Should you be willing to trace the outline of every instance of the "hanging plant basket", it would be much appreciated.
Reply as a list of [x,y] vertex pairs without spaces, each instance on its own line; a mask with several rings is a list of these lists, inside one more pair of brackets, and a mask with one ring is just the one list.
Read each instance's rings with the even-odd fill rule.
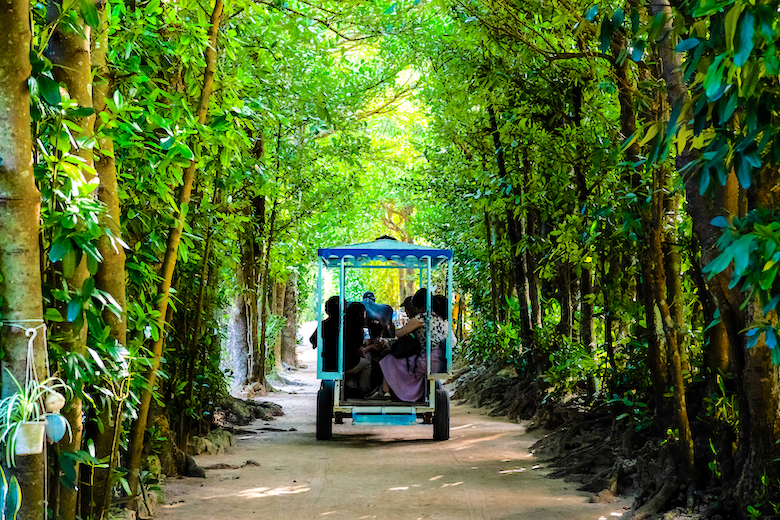
[[44,445],[45,421],[27,421],[19,423],[14,434],[14,451],[16,455],[29,455],[42,453]]

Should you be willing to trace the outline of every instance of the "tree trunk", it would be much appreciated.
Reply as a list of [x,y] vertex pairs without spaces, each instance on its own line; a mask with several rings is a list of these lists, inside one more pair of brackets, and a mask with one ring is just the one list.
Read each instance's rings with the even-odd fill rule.
[[463,340],[463,335],[465,316],[465,307],[464,294],[460,294],[457,300],[457,315],[456,336],[458,340]]
[[670,300],[670,308],[677,333],[682,367],[683,371],[690,377],[690,366],[687,349],[688,337],[685,316],[685,300],[683,295],[682,272],[682,257],[677,230],[678,210],[680,204],[681,194],[675,194],[674,196],[664,195],[665,218],[666,222],[665,228],[666,234],[663,244],[664,262],[666,270],[667,286],[667,293]]
[[[587,353],[592,357],[595,349],[595,323],[593,309],[593,274],[591,270],[583,269],[580,279],[581,302],[580,303],[580,339]],[[595,373],[590,373],[587,378],[587,384],[588,400],[591,401],[595,396],[598,390],[598,383]]]
[[571,338],[573,333],[573,310],[572,285],[572,276],[571,267],[568,263],[559,268],[556,283],[558,291],[558,297],[560,308],[560,320],[556,328],[561,335],[567,338]]
[[[54,77],[65,85],[71,99],[76,100],[80,107],[93,108],[90,48],[90,39],[91,29],[83,20],[83,16],[77,16],[72,22],[79,25],[79,30],[65,29],[64,24],[58,24],[53,32],[46,51],[46,57],[54,64],[53,71]],[[62,413],[71,425],[72,434],[58,443],[57,449],[61,453],[74,453],[80,450],[84,428],[82,415],[81,386],[78,381],[70,381],[76,388],[74,394]],[[81,356],[85,354],[88,330],[82,316],[72,321],[59,323],[58,329],[62,337],[61,344],[70,356]],[[64,520],[73,520],[77,517],[78,495],[78,479],[74,487],[60,483],[61,487],[58,503],[56,504],[57,516]],[[71,274],[62,266],[63,276],[69,287],[76,291],[80,290],[89,275],[85,255],[81,255],[81,260]],[[87,139],[92,138],[95,118],[95,114],[79,118],[76,122],[82,130],[80,137]],[[49,0],[47,7],[47,22],[52,23],[56,21],[64,9],[62,0]],[[94,167],[92,149],[83,147],[75,152],[84,159],[86,167],[90,169]],[[89,181],[93,176],[92,172],[82,168],[85,180]],[[74,460],[75,472],[79,474],[79,465]]]
[[[40,260],[39,229],[41,197],[36,187],[33,174],[30,105],[30,94],[27,81],[31,73],[29,54],[31,46],[30,3],[18,0],[0,1],[0,32],[3,43],[0,47],[0,137],[0,205],[0,314],[3,320],[0,347],[4,355],[2,362],[2,397],[7,397],[17,391],[9,377],[4,377],[7,369],[19,382],[25,378],[28,343],[24,328],[36,328],[37,333],[32,343],[34,361],[39,374],[45,373],[47,352],[45,351]],[[46,516],[44,506],[44,454],[17,458],[17,468],[6,468],[6,476],[16,475],[22,488],[23,499],[17,520],[43,520]]]
[[652,287],[653,297],[660,313],[660,320],[670,357],[670,372],[673,388],[674,407],[680,438],[680,446],[688,478],[691,482],[695,476],[694,451],[693,439],[689,421],[679,344],[676,326],[665,293],[667,285],[662,239],[664,206],[662,188],[665,183],[665,168],[656,168],[653,173],[654,181],[652,189],[651,212],[649,216],[643,216],[644,235],[649,249],[649,282]]
[[266,338],[268,315],[268,307],[267,303],[269,294],[269,287],[268,280],[270,273],[270,255],[274,237],[274,233],[277,205],[278,200],[274,200],[271,212],[268,238],[264,254],[264,266],[261,274],[260,293],[260,319],[261,327],[259,341],[258,356],[255,361],[252,373],[252,380],[259,382],[263,385],[266,386],[265,362],[267,346]]
[[[186,409],[194,406],[194,387],[201,334],[202,321],[205,305],[206,290],[208,286],[210,269],[209,264],[211,251],[212,233],[211,223],[209,218],[209,226],[207,230],[200,273],[200,280],[197,304],[195,310],[195,322],[192,332],[192,336],[186,356],[187,376],[187,385],[184,393],[186,397],[184,405]],[[185,410],[181,413],[180,421],[179,440],[178,445],[184,449],[188,446],[189,436],[191,425],[191,414]],[[218,190],[215,189],[212,202],[212,207],[218,196]],[[203,366],[204,373],[206,368]]]
[[[512,252],[511,256],[516,275],[515,285],[519,302],[519,306],[521,337],[521,343],[524,348],[532,348],[532,336],[530,325],[526,270],[524,263],[524,254],[518,250],[523,233],[522,220],[515,217],[513,207],[506,210],[508,235]],[[501,143],[500,133],[494,107],[490,104],[487,109],[490,121],[493,142],[499,174],[502,178],[506,178],[507,172],[503,147]]]
[[[277,278],[274,278],[274,298],[273,311],[275,316],[283,316],[286,296],[286,283],[279,282]],[[276,367],[281,367],[282,359],[282,343],[283,329],[276,337],[274,341],[274,359]]]
[[[246,384],[251,373],[251,358],[252,352],[248,340],[248,335],[246,309],[247,309],[244,294],[239,292],[235,298],[231,315],[233,339],[233,341],[229,343],[233,346],[232,353],[234,357],[235,373],[236,378],[242,384]],[[236,277],[239,281],[242,273],[240,266]]]
[[[542,328],[541,301],[541,284],[537,270],[538,266],[538,262],[535,256],[530,251],[525,254],[527,269],[527,274],[529,290],[529,298],[531,311],[530,314],[531,328]],[[529,209],[528,214],[528,220],[527,233],[534,238],[540,236],[539,221],[540,216],[538,211],[534,209]]]
[[493,237],[490,213],[485,210],[484,215],[486,234],[486,239],[488,262],[490,268],[491,286],[491,304],[492,318],[494,322],[499,322],[499,317],[498,313],[499,305],[499,296],[497,284],[497,275],[495,261],[493,257]]
[[[744,347],[744,390],[748,406],[747,414],[740,408],[740,443],[746,440],[746,445],[741,453],[741,468],[735,494],[743,510],[755,502],[755,495],[758,490],[764,489],[766,494],[762,510],[769,515],[773,512],[765,501],[777,502],[780,493],[775,485],[763,483],[776,483],[780,477],[776,461],[780,455],[777,441],[780,437],[780,418],[778,414],[778,404],[780,400],[780,368],[773,363],[771,352],[763,341],[759,341],[756,345],[749,349]],[[748,305],[749,322],[761,321],[764,317],[758,300]]]
[[[122,346],[126,345],[127,328],[125,270],[125,252],[122,244],[115,240],[121,238],[119,191],[112,138],[102,131],[102,122],[96,116],[94,129],[98,145],[94,166],[99,176],[98,199],[105,204],[106,211],[101,218],[101,224],[110,230],[112,236],[102,235],[98,242],[98,248],[103,258],[95,275],[95,287],[113,296],[119,306],[119,316],[107,309],[103,313],[103,318],[110,327],[112,339]],[[82,478],[83,488],[81,510],[84,517],[100,519],[108,509],[113,481],[112,476],[117,460],[115,435],[116,415],[121,413],[116,402],[106,399],[101,410],[97,410],[97,420],[102,422],[102,428],[96,428],[90,436],[93,440],[97,459],[109,458],[112,463],[109,468],[95,468],[92,480]],[[108,45],[108,33],[106,17],[106,4],[102,2],[97,5],[100,25],[94,36],[91,54],[94,77],[92,99],[95,113],[99,114],[107,110],[105,99],[110,96],[111,82],[106,56]]]
[[286,320],[284,331],[282,335],[281,352],[281,360],[288,365],[294,367],[298,366],[296,349],[297,345],[297,307],[298,293],[297,289],[298,275],[296,271],[291,271],[288,277],[285,290],[283,316]]
[[[127,507],[134,510],[138,507],[136,500],[139,490],[139,480],[144,437],[151,400],[161,359],[165,334],[165,319],[168,308],[169,292],[184,224],[183,212],[190,199],[196,163],[194,158],[185,172],[179,197],[177,211],[177,224],[169,233],[166,251],[160,275],[162,279],[159,290],[159,301],[157,308],[159,315],[157,326],[159,331],[159,339],[155,342],[152,353],[152,362],[146,376],[147,386],[141,393],[137,419],[132,426],[129,440],[127,470],[132,498]],[[209,32],[209,43],[205,51],[205,66],[203,86],[197,111],[199,124],[205,124],[216,64],[217,33],[223,6],[222,0],[216,0],[211,16]]]

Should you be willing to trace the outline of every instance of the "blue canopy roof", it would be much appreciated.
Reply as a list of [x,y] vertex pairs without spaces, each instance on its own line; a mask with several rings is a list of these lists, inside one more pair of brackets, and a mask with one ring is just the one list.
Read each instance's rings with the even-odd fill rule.
[[347,245],[318,249],[318,256],[330,267],[338,267],[343,257],[346,265],[353,267],[362,266],[371,261],[393,261],[399,263],[398,267],[421,267],[427,264],[427,258],[431,258],[431,266],[452,260],[452,249],[441,249],[402,242],[390,239],[379,239],[371,242]]

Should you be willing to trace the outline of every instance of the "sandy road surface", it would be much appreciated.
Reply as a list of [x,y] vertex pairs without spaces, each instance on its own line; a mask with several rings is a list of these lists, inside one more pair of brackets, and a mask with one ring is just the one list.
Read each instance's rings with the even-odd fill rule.
[[[524,426],[488,417],[472,407],[452,404],[451,413],[451,439],[443,442],[432,441],[432,425],[394,427],[352,426],[350,421],[334,426],[333,441],[315,441],[315,395],[317,387],[312,368],[292,373],[303,384],[284,386],[289,393],[274,393],[266,399],[282,404],[286,415],[268,424],[258,420],[246,429],[257,433],[238,436],[238,445],[228,455],[195,457],[199,465],[207,466],[219,463],[242,465],[249,459],[260,464],[233,470],[208,470],[206,479],[182,478],[169,480],[164,486],[166,502],[156,517],[162,520],[205,520],[252,519],[287,520],[314,519],[447,519],[610,520],[621,517],[624,509],[617,505],[588,503],[588,495],[575,491],[575,485],[545,478],[546,469],[537,465],[528,449],[537,438],[525,432]],[[312,350],[301,350],[302,361],[313,367]],[[261,429],[270,427],[294,431],[274,432]]]

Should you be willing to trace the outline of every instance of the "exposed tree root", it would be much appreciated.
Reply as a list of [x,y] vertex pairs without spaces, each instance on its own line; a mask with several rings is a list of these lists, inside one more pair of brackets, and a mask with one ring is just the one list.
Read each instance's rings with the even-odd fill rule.
[[631,520],[644,520],[664,509],[678,493],[678,489],[679,485],[677,479],[669,477],[658,492],[631,516]]
[[[540,379],[520,377],[509,365],[498,365],[458,371],[453,381],[455,388],[454,397],[488,409],[491,415],[505,415],[514,420],[530,420],[530,426],[552,430],[533,446],[534,454],[550,465],[553,470],[550,476],[580,483],[579,489],[593,493],[592,501],[612,501],[621,496],[635,498],[635,511],[632,519],[647,519],[677,505],[691,511],[694,499],[679,490],[678,469],[680,458],[673,443],[659,442],[647,428],[637,429],[637,424],[625,419],[617,421],[612,417],[623,412],[620,408],[610,409],[602,402],[586,407],[584,396],[556,394]],[[706,493],[698,493],[698,512],[709,512]]]

